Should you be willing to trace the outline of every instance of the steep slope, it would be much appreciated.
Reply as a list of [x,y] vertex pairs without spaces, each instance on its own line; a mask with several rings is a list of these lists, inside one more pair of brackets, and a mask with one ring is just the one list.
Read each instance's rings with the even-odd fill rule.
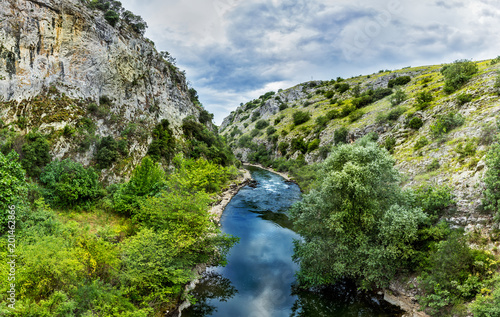
[[[336,142],[351,142],[369,133],[391,152],[397,160],[397,168],[406,176],[405,185],[417,187],[425,182],[451,186],[456,197],[458,211],[449,219],[452,223],[472,229],[491,225],[490,216],[481,212],[481,200],[484,184],[482,180],[485,170],[484,157],[497,131],[496,118],[500,109],[498,92],[495,86],[498,59],[477,63],[478,70],[468,81],[453,92],[447,91],[441,65],[410,68],[394,71],[381,71],[376,74],[351,78],[346,80],[316,81],[301,84],[286,90],[268,93],[239,107],[224,120],[221,133],[226,136],[237,156],[244,161],[259,162],[265,165],[278,166],[283,160],[294,161],[300,164],[319,162],[325,158],[331,146]],[[341,128],[347,129],[343,135]]]
[[[121,166],[114,165],[104,174],[118,176],[131,170],[145,154],[152,140],[151,133],[154,127],[164,119],[168,120],[175,136],[181,134],[180,127],[184,118],[191,116],[198,118],[202,109],[189,92],[184,74],[161,56],[152,42],[142,36],[133,23],[126,23],[124,19],[114,20],[104,16],[103,11],[90,8],[91,3],[101,3],[76,0],[13,0],[0,2],[0,118],[5,126],[23,134],[36,130],[50,136],[52,154],[56,158],[71,157],[87,165],[92,163],[92,155],[100,137],[110,136],[116,139],[126,139],[130,155]],[[93,133],[80,133],[80,127],[93,125]],[[92,123],[81,121],[90,118]]]

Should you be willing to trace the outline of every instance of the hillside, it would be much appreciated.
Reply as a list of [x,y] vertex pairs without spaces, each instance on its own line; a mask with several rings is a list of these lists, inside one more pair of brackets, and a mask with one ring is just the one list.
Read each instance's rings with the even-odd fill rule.
[[0,115],[2,125],[21,135],[36,131],[49,138],[52,156],[59,159],[71,158],[86,165],[96,164],[94,153],[102,137],[111,137],[117,142],[121,142],[122,158],[120,165],[115,161],[103,170],[103,177],[115,181],[129,174],[145,155],[153,139],[151,132],[163,119],[168,119],[173,134],[178,138],[182,133],[182,120],[190,115],[197,119],[203,110],[197,99],[195,91],[188,89],[185,76],[168,58],[168,54],[158,52],[153,43],[142,35],[146,26],[141,18],[122,8],[120,2],[67,0],[1,1],[0,6]]
[[455,90],[451,91],[441,70],[454,64],[417,67],[412,67],[345,79],[307,82],[288,89],[268,93],[239,107],[224,120],[221,129],[238,158],[244,161],[257,162],[277,168],[286,160],[300,166],[307,163],[322,162],[334,143],[351,142],[369,133],[396,158],[398,168],[405,176],[404,184],[415,188],[424,184],[448,185],[456,196],[457,210],[448,220],[456,225],[480,229],[485,225],[491,229],[491,216],[481,212],[481,198],[484,187],[485,155],[497,131],[496,118],[500,109],[498,90],[495,86],[499,65],[496,59],[476,63],[478,69],[459,85]]

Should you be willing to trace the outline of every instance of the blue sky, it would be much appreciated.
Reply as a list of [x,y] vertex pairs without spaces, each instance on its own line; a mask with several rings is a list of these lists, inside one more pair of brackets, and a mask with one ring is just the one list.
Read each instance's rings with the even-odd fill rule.
[[146,35],[155,42],[158,50],[170,52],[177,60],[177,66],[186,71],[188,80],[198,92],[201,101],[207,110],[214,113],[216,125],[242,102],[246,102],[272,90],[290,87],[309,80],[329,80],[338,76],[347,77],[374,73],[381,69],[397,69],[408,66],[417,66],[443,63],[465,58],[476,60],[492,58],[500,55],[500,8],[495,0],[462,1],[456,0],[441,1],[365,0],[294,0],[122,0],[124,7],[142,16],[149,26]]

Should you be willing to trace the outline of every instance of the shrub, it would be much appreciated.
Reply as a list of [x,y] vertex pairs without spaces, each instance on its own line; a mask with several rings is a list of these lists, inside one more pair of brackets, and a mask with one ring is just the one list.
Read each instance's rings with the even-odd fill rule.
[[483,203],[484,209],[491,212],[495,214],[495,219],[500,222],[500,153],[500,145],[497,141],[496,143],[492,144],[486,156],[486,164],[488,168],[485,173],[484,180],[486,187],[484,194]]
[[250,143],[251,144],[252,139],[253,138],[248,135],[244,134],[246,135],[241,136],[238,141],[238,146],[241,147],[249,147]]
[[308,112],[298,111],[293,114],[293,121],[295,125],[299,125],[304,123],[308,121],[310,118],[311,117],[309,113]]
[[428,107],[430,103],[431,101],[432,103],[433,98],[432,94],[428,91],[422,91],[418,93],[417,92],[416,99],[417,103],[416,105],[417,109],[422,110]]
[[282,111],[288,108],[288,105],[285,103],[281,103],[279,106],[279,110]]
[[252,113],[251,122],[255,122],[260,116],[261,115],[259,111],[255,111]]
[[392,88],[395,86],[400,86],[408,84],[411,80],[411,77],[409,76],[402,76],[392,79],[390,79],[388,83],[388,88]]
[[452,188],[445,186],[433,186],[425,185],[418,188],[415,192],[415,196],[417,204],[427,214],[433,217],[432,220],[438,220],[442,216],[443,216],[446,210],[450,209],[454,206],[455,202]]
[[[169,126],[169,122],[167,119],[163,119],[158,125],[156,125],[152,132],[153,140],[149,147],[147,154],[157,162],[163,158],[169,163],[172,158],[175,152],[175,140],[173,136],[173,133]],[[191,136],[199,134],[200,126],[191,120],[184,120],[183,123],[182,128],[185,134]]]
[[390,136],[386,138],[384,142],[384,147],[390,154],[394,154],[394,150],[396,145],[396,140],[394,137]]
[[250,135],[252,138],[257,136],[261,133],[259,129],[253,129],[250,133]]
[[321,139],[314,139],[314,140],[308,143],[307,148],[307,152],[311,152],[319,148],[320,140]]
[[45,136],[37,132],[29,132],[25,137],[25,142],[22,146],[22,158],[21,163],[23,167],[26,171],[27,175],[33,177],[38,177],[42,171],[43,167],[50,162],[51,156],[49,152],[50,146]]
[[327,112],[326,116],[328,120],[332,120],[336,118],[340,118],[341,116],[341,111],[340,111],[337,109],[333,109]]
[[356,107],[352,104],[347,104],[341,108],[340,114],[340,118],[342,118],[348,116],[348,115],[356,110]]
[[107,10],[109,11],[106,11],[104,16],[106,20],[107,20],[110,25],[114,27],[116,24],[120,19],[119,14],[112,10]]
[[356,111],[350,113],[348,117],[349,117],[350,124],[358,120],[365,114],[364,111],[360,110],[356,110]]
[[91,113],[95,113],[98,109],[98,107],[96,103],[91,103],[87,106],[87,110]]
[[97,146],[95,158],[99,169],[109,168],[117,159],[119,156],[118,148],[118,144],[116,140],[110,136],[106,136],[108,137],[103,137],[100,141]]
[[459,105],[463,105],[471,101],[472,101],[473,97],[471,94],[464,93],[459,95],[456,98]]
[[269,122],[265,120],[260,120],[256,122],[255,127],[256,129],[261,130],[267,127],[268,125],[269,127]]
[[421,118],[417,116],[413,117],[412,117],[408,123],[408,126],[412,129],[416,130],[420,129],[423,125],[423,122]]
[[418,150],[429,144],[429,143],[428,139],[424,136],[422,136],[416,141],[414,146],[414,150]]
[[278,146],[278,151],[283,155],[281,156],[285,156],[287,152],[287,150],[289,146],[289,144],[285,142],[280,142]]
[[206,110],[204,109],[200,111],[199,120],[200,122],[205,124],[212,121],[213,119],[213,114],[210,113]]
[[441,69],[441,73],[442,73],[445,79],[445,84],[443,89],[445,93],[451,93],[457,90],[463,86],[478,70],[476,63],[468,60],[458,60],[453,63],[445,66]]
[[497,76],[495,78],[494,89],[497,95],[500,95],[500,72],[497,72]]
[[298,137],[291,140],[291,148],[293,152],[298,151],[302,152],[304,155],[307,151],[307,145],[303,139],[304,138]]
[[345,127],[340,127],[334,131],[334,143],[335,145],[348,143],[347,142],[347,139],[349,132],[347,128]]
[[277,130],[275,127],[271,126],[269,126],[266,131],[266,134],[269,135],[269,136],[274,134]]
[[334,86],[335,89],[341,94],[349,90],[350,89],[350,85],[347,83],[341,82],[343,83],[336,83]]
[[429,172],[434,171],[440,168],[440,164],[438,159],[435,158],[426,168],[427,172]]
[[98,197],[100,190],[99,175],[92,167],[86,168],[80,163],[67,159],[62,161],[54,161],[47,165],[40,177],[40,181],[44,184],[46,189],[45,197],[53,206],[73,206],[90,201]]
[[406,94],[402,89],[398,87],[395,92],[393,96],[390,99],[391,105],[394,106],[401,104],[401,103],[407,99],[407,95]]
[[469,140],[465,145],[461,142],[455,147],[455,151],[459,154],[459,160],[463,160],[467,157],[471,157],[475,155],[477,146],[473,140]]
[[439,116],[435,122],[435,123],[430,126],[431,134],[436,138],[441,136],[449,132],[453,129],[460,126],[464,123],[465,119],[462,115],[452,112],[444,115]]
[[324,94],[325,98],[329,99],[333,97],[334,96],[334,92],[330,90],[330,91],[325,92]]
[[497,56],[497,57],[493,59],[490,61],[490,65],[494,65],[500,62],[500,56]]
[[25,200],[28,190],[28,188],[25,177],[25,172],[18,160],[19,156],[15,151],[11,151],[7,156],[0,152],[0,227],[3,231],[0,235],[6,234],[5,233],[6,226],[9,220],[8,218],[11,208],[8,206],[15,206],[19,208]]

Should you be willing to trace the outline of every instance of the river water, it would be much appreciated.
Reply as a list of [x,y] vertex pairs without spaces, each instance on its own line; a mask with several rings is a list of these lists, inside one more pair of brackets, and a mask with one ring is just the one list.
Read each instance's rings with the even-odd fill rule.
[[228,204],[221,219],[222,231],[240,238],[240,242],[229,252],[227,266],[208,269],[201,281],[192,293],[198,302],[182,312],[182,317],[203,317],[207,316],[230,317],[280,317],[365,316],[387,317],[400,316],[400,311],[371,295],[359,293],[354,286],[347,282],[335,286],[309,291],[300,290],[295,287],[295,273],[298,269],[298,265],[292,261],[293,249],[293,241],[301,237],[292,230],[292,225],[286,214],[288,208],[302,197],[297,184],[288,183],[280,176],[259,168],[248,167],[257,184],[256,188],[245,186]]

